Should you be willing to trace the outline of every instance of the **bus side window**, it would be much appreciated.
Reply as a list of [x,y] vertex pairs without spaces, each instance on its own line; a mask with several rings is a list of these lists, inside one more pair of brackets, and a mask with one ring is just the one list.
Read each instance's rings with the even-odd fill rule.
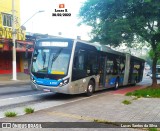
[[120,74],[124,74],[125,68],[125,59],[123,58],[121,58],[119,67],[120,69]]
[[87,63],[88,61],[87,66],[87,70],[90,70],[90,75],[97,74],[98,72],[98,63],[97,54],[93,52],[89,52],[88,54],[88,58]]
[[75,53],[75,54],[73,66],[73,69],[78,70],[83,70],[84,68],[84,54],[80,51],[78,52]]
[[87,54],[85,50],[80,50],[76,52],[74,58],[73,68],[72,75],[72,79],[73,81],[76,80],[86,77],[87,74],[86,65]]
[[106,68],[107,74],[112,74],[113,70],[113,62],[108,60],[107,61],[107,67]]
[[76,69],[77,65],[76,67],[77,56],[75,56],[73,62],[73,69]]
[[114,55],[110,56],[107,57],[107,63],[106,72],[109,76],[109,74],[115,75],[118,75],[120,71],[120,58],[118,56]]
[[81,50],[80,50],[78,54],[78,69],[80,70],[84,70],[85,64],[85,51]]

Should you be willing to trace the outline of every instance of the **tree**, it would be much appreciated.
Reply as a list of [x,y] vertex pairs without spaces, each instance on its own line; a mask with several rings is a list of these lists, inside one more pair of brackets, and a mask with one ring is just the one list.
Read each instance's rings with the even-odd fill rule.
[[[148,65],[149,63],[150,67],[152,64],[152,60],[149,54],[149,53],[145,55],[140,57],[141,58],[145,60]],[[157,62],[157,64],[158,64],[158,63]]]
[[102,0],[87,0],[83,5],[80,10],[79,15],[83,21],[80,23],[84,23],[88,25],[93,27],[91,34],[92,38],[92,41],[96,41],[101,43],[103,44],[107,44],[113,46],[118,46],[125,42],[128,47],[132,47],[136,45],[134,45],[134,41],[137,40],[142,42],[143,41],[147,42],[151,47],[153,54],[153,60],[152,67],[153,77],[152,86],[156,87],[157,85],[156,74],[156,66],[158,58],[160,55],[158,48],[160,45],[160,1],[158,0]]

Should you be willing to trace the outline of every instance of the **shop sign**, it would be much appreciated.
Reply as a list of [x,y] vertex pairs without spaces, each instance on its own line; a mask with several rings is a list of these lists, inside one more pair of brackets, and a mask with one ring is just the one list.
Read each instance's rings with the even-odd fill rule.
[[0,44],[0,48],[3,48],[3,44],[1,42]]
[[[10,28],[5,28],[7,27],[3,28],[1,26],[0,31],[0,36],[4,36],[3,37],[8,39],[12,39],[12,29]],[[24,31],[20,29],[15,31],[17,32],[16,35],[16,39],[19,40],[25,40],[25,31]]]

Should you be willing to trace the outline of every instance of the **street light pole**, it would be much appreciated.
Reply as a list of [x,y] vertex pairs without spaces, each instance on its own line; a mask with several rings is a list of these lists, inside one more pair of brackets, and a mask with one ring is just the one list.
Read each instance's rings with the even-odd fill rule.
[[15,4],[14,0],[12,0],[12,18],[13,16],[12,25],[12,40],[13,44],[12,53],[12,80],[17,80],[17,70],[16,67],[17,69],[16,64],[16,50],[15,43],[16,37],[15,22],[15,8],[14,10],[15,5],[13,4]]
[[[12,21],[12,40],[13,44],[12,53],[12,80],[17,80],[17,74],[16,59],[16,47],[15,42],[16,44],[15,40],[16,42],[16,33],[15,18],[15,0],[12,0],[12,18],[13,16]],[[25,23],[21,25],[21,27],[26,23],[38,13],[44,12],[45,11],[41,11],[41,10],[37,12],[28,19]]]
[[27,20],[21,25],[21,27],[25,24],[37,14],[43,12],[44,12],[44,10],[40,10],[34,14]]

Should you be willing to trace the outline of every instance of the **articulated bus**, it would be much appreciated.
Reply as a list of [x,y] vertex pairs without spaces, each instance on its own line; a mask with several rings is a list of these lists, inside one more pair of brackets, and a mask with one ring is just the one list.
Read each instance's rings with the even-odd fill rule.
[[113,88],[117,89],[119,86],[123,86],[127,85],[134,84],[134,85],[142,80],[143,73],[144,67],[144,63],[145,61],[132,55],[115,51],[108,47],[103,45],[97,44],[92,44],[79,40],[70,39],[64,38],[50,38],[46,39],[40,39],[36,41],[33,54],[32,53],[31,72],[31,85],[32,89],[37,90],[41,90],[51,92],[69,94],[77,94],[84,93],[88,96],[92,95],[94,91],[102,90],[109,88]]

